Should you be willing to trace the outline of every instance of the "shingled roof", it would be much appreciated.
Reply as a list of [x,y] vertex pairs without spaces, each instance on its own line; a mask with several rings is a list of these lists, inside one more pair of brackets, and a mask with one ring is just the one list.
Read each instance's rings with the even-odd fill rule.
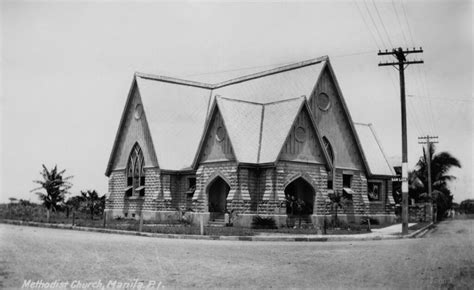
[[[133,85],[137,87],[140,95],[152,138],[159,166],[161,169],[174,170],[190,169],[195,156],[210,108],[216,95],[236,99],[265,103],[303,96],[309,96],[327,60],[326,56],[256,73],[214,84],[191,81],[176,78],[140,73],[135,73]],[[110,174],[120,132],[124,122],[122,118],[117,134],[106,171],[106,176]],[[253,160],[258,147],[248,152],[242,153],[243,160]],[[263,149],[261,158],[266,161],[274,154]],[[262,142],[269,142],[269,138],[263,135]],[[278,105],[268,110],[278,110]],[[133,96],[129,94],[129,99]]]
[[[274,162],[279,151],[278,145],[286,139],[285,130],[271,125],[279,122],[283,126],[291,126],[294,109],[304,104],[302,96],[310,96],[324,68],[330,66],[328,58],[325,56],[213,84],[184,80],[176,78],[139,73],[135,73],[131,93],[135,85],[139,92],[160,169],[179,170],[191,169],[211,108],[218,95],[222,97],[217,100],[222,111],[228,111],[224,116],[236,115],[237,111],[247,112],[249,117],[239,121],[225,120],[234,143],[252,140],[252,145],[259,138],[258,146],[242,146],[233,143],[239,162],[261,163]],[[376,175],[392,175],[391,168],[385,168],[380,154],[372,154],[373,149],[381,150],[380,146],[374,146],[369,134],[359,125],[357,130],[363,150],[364,162],[371,168],[370,173]],[[112,169],[113,161],[120,133],[125,119],[122,117],[106,171],[108,177]],[[238,127],[243,127],[245,122],[247,127],[245,135],[240,136]],[[127,102],[134,96],[130,93]]]
[[[306,101],[305,97],[294,98],[285,100],[267,103],[259,103],[225,98],[217,96],[211,111],[214,112],[218,108],[224,121],[237,161],[241,163],[260,164],[276,162],[283,146],[298,115],[305,106],[310,116],[309,110],[306,106]],[[313,125],[321,145],[322,141],[315,125]],[[203,145],[205,133],[204,132],[198,152],[198,154]],[[325,155],[326,162],[329,158]],[[210,124],[206,124],[208,129]],[[197,158],[194,163],[196,166]]]
[[384,152],[381,144],[373,128],[372,124],[368,124],[358,123],[354,123],[360,141],[369,167],[370,175],[391,176],[395,175],[393,168],[390,164]]

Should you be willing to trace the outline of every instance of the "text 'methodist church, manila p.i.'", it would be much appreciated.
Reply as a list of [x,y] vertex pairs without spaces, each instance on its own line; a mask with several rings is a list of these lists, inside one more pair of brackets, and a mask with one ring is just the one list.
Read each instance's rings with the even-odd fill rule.
[[166,221],[177,209],[192,210],[193,220],[197,224],[202,217],[205,222],[224,219],[230,211],[240,214],[234,225],[249,226],[254,216],[274,216],[278,226],[285,224],[287,216],[287,198],[303,201],[304,207],[302,213],[316,224],[329,217],[328,194],[343,194],[348,201],[337,216],[348,221],[359,222],[361,218],[369,216],[382,222],[391,222],[395,219],[392,191],[392,178],[395,174],[386,157],[371,125],[353,122],[328,57],[321,57],[213,84],[190,81],[168,77],[135,73],[119,125],[106,171],[109,181],[109,191],[105,209],[109,217],[138,218],[141,214],[145,220]]

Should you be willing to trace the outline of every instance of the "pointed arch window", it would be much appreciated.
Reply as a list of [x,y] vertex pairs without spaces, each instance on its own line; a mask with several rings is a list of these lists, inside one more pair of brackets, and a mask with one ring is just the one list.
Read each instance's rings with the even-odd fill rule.
[[131,196],[138,196],[143,197],[145,193],[145,182],[144,163],[144,159],[142,151],[137,142],[132,149],[129,158],[127,166],[127,179],[126,196],[130,197]]
[[[330,160],[334,168],[334,152],[332,147],[329,141],[325,135],[322,139],[323,141],[323,143],[327,153],[328,153]],[[332,172],[331,171],[328,175],[328,177],[327,188],[332,190],[333,189],[333,185],[334,173]]]
[[321,139],[323,139],[323,141],[326,151],[327,152],[329,156],[331,161],[333,164],[334,166],[334,154],[333,149],[328,139],[325,136]]

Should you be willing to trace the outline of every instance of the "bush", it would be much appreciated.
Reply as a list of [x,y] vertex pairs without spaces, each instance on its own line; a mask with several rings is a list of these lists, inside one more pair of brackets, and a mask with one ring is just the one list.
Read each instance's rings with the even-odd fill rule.
[[375,219],[368,217],[364,217],[361,221],[361,225],[367,225],[369,220],[370,220],[370,225],[379,225],[379,221]]
[[276,223],[273,217],[266,217],[256,216],[252,218],[252,223],[251,227],[254,229],[277,229]]

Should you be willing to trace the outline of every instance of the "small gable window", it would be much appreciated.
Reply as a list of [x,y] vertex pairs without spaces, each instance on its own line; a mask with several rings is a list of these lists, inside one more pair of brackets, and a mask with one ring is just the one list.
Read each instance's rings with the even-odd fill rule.
[[317,105],[320,110],[326,111],[330,108],[330,104],[331,105],[329,96],[325,93],[321,93],[317,96],[316,103]]
[[141,104],[137,104],[135,108],[134,115],[135,119],[138,120],[141,118],[143,112],[143,108]]
[[145,193],[145,184],[144,163],[144,159],[142,151],[137,142],[133,148],[130,154],[127,166],[127,186],[125,190],[125,196],[129,197],[134,196],[138,196],[143,197]]
[[216,140],[220,142],[224,141],[226,136],[225,128],[223,126],[219,126],[216,130]]
[[295,137],[298,142],[303,143],[306,139],[306,129],[300,126],[295,129]]

